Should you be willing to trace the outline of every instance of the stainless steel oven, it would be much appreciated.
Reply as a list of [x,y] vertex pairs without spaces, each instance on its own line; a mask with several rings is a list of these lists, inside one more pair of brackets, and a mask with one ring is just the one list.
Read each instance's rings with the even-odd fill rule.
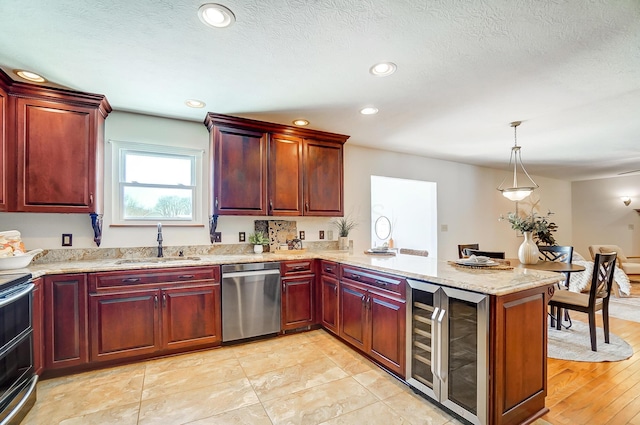
[[35,402],[37,377],[34,372],[33,355],[32,301],[34,285],[31,281],[31,274],[0,274],[0,425],[19,424]]
[[489,300],[487,295],[437,285],[422,281],[408,280],[410,290],[407,294],[407,382],[414,388],[448,408],[473,424],[487,424],[488,394]]

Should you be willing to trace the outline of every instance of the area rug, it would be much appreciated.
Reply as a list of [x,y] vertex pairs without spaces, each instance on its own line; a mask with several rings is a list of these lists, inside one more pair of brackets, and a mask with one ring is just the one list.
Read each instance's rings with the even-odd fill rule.
[[632,296],[619,298],[613,296],[610,298],[609,311],[609,316],[636,322],[640,322],[640,296],[636,295],[630,295]]
[[610,332],[610,344],[604,343],[604,335],[602,327],[597,327],[596,331],[597,339],[597,353],[591,350],[589,330],[588,324],[574,320],[571,328],[567,329],[563,328],[559,331],[554,328],[548,328],[548,357],[556,359],[589,362],[609,362],[625,360],[633,355],[633,349],[628,343],[614,334]]

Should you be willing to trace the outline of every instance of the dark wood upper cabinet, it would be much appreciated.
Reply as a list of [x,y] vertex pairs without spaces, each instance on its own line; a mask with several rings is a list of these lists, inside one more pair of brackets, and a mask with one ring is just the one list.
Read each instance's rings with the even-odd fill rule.
[[0,210],[26,212],[69,213],[102,213],[103,202],[104,122],[112,108],[104,96],[13,81],[7,78],[0,78],[0,122],[2,126],[0,133],[3,143],[3,151],[0,163],[3,186],[0,195]]
[[303,168],[303,142],[302,138],[276,134],[270,136],[268,169],[269,180],[268,185],[269,215],[292,216],[298,216],[303,214],[303,188],[302,184]]
[[209,130],[211,147],[212,209],[213,214],[228,215],[323,216],[343,216],[343,145],[349,136],[277,124],[209,113],[204,122]]
[[267,215],[266,203],[267,161],[267,136],[265,132],[229,127],[215,127],[212,132],[211,149],[212,154],[211,163],[213,197],[212,210],[214,214],[229,215]]
[[344,211],[343,204],[343,149],[342,145],[317,140],[305,139],[304,144],[304,190],[305,196],[304,215],[319,216],[342,216]]

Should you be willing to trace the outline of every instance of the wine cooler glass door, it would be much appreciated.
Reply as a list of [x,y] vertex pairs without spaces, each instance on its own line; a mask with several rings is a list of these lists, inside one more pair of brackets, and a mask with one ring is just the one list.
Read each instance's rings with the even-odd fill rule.
[[444,318],[439,324],[443,351],[440,363],[442,383],[441,403],[473,423],[485,424],[487,417],[488,368],[488,297],[484,295],[450,288],[443,288],[442,304],[447,306]]
[[442,311],[439,307],[439,287],[425,282],[411,281],[409,283],[411,289],[408,294],[407,307],[407,341],[410,345],[407,349],[407,379],[408,383],[430,397],[438,400],[441,380],[437,378],[438,371],[434,368],[437,368],[440,342],[438,335],[433,332],[437,329],[433,324]]

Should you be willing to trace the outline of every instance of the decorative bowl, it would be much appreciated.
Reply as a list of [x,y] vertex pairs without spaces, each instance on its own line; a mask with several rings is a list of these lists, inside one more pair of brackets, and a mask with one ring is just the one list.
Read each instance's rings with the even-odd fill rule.
[[0,270],[9,270],[25,268],[29,265],[32,260],[34,256],[42,252],[42,249],[35,249],[24,254],[15,256],[5,257],[0,258]]

